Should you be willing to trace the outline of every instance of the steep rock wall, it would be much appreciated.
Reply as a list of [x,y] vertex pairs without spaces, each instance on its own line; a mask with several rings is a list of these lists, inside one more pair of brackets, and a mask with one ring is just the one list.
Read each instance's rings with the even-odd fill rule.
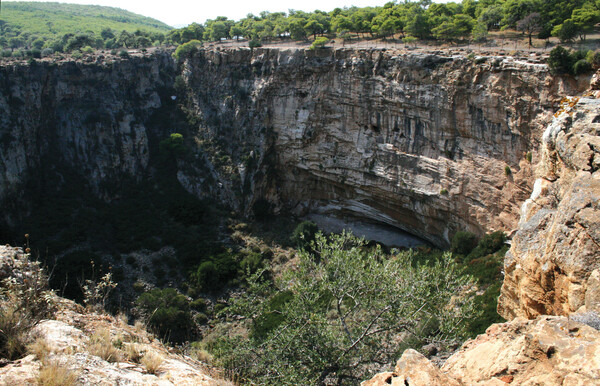
[[256,199],[266,198],[275,209],[302,214],[314,211],[390,224],[445,247],[456,230],[482,233],[491,229],[512,229],[516,226],[519,206],[530,193],[533,174],[524,154],[533,150],[535,160],[541,129],[554,111],[560,95],[577,93],[587,81],[550,76],[545,65],[516,61],[510,58],[483,58],[476,60],[438,55],[402,54],[378,50],[235,50],[202,50],[178,64],[166,52],[127,59],[98,57],[86,61],[11,65],[0,68],[0,198],[9,205],[26,184],[37,186],[38,193],[61,186],[65,168],[76,174],[98,197],[108,200],[119,197],[120,188],[125,181],[137,181],[152,174],[152,154],[158,153],[158,142],[173,132],[183,132],[190,153],[178,162],[177,179],[190,192],[200,197],[209,195],[237,209],[249,211]]
[[513,239],[512,246],[505,259],[505,276],[498,307],[499,313],[508,320],[518,316],[532,318],[542,315],[569,315],[584,306],[589,310],[600,311],[600,287],[598,283],[600,264],[600,99],[571,97],[564,99],[556,116],[543,135],[543,155],[538,171],[540,176],[531,197],[524,203],[518,230]]
[[[9,206],[14,198],[22,197],[25,184],[42,195],[44,191],[58,189],[64,182],[60,176],[67,172],[64,168],[68,168],[83,178],[84,183],[100,197],[109,199],[118,196],[121,182],[125,179],[139,180],[148,167],[150,153],[149,126],[156,119],[152,115],[163,103],[159,94],[166,84],[172,84],[174,75],[165,76],[166,72],[174,73],[175,66],[168,54],[106,61],[102,58],[90,63],[66,61],[56,63],[42,62],[0,66],[0,199]],[[59,177],[50,181],[50,174]]]
[[253,176],[254,191],[279,207],[303,214],[311,211],[362,218],[399,227],[441,246],[446,246],[457,229],[481,233],[491,229],[513,230],[518,220],[519,206],[530,193],[532,181],[530,164],[525,161],[527,151],[536,151],[542,129],[555,110],[561,94],[583,88],[572,79],[549,76],[546,66],[499,58],[483,58],[474,62],[465,58],[415,54],[397,54],[377,50],[355,51],[342,49],[309,51],[250,50],[224,51],[201,51],[185,63],[183,73],[190,95],[190,108],[199,119],[201,135],[241,144],[233,158],[260,154],[259,168],[243,171],[248,176]]

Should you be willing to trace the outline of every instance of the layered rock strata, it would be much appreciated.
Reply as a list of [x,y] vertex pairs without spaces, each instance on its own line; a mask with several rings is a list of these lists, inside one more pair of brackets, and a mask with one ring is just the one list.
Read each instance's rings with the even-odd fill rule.
[[396,226],[444,247],[458,229],[480,233],[495,229],[512,230],[517,224],[519,207],[532,190],[531,168],[525,157],[530,150],[536,160],[541,128],[550,118],[561,94],[576,94],[588,80],[549,76],[546,66],[508,58],[487,57],[470,60],[464,57],[371,50],[316,50],[234,49],[230,50],[202,50],[179,64],[166,52],[128,59],[99,56],[76,62],[14,64],[0,68],[0,196],[8,206],[24,187],[39,193],[64,185],[69,173],[105,201],[120,197],[120,186],[152,176],[159,142],[175,131],[184,134],[189,154],[178,166],[177,179],[190,192],[200,197],[211,196],[236,209],[248,211],[257,199],[264,198],[277,210],[290,210],[299,215],[314,212],[347,216]]
[[272,50],[202,51],[185,63],[183,73],[196,116],[201,118],[201,135],[241,144],[232,158],[259,157],[256,167],[244,167],[244,176],[250,176],[257,196],[266,198],[278,208],[291,210],[298,214],[313,212],[356,217],[399,227],[441,246],[446,246],[456,230],[468,230],[480,234],[492,229],[512,230],[517,224],[519,206],[530,193],[532,179],[525,153],[537,149],[542,127],[548,122],[562,93],[582,88],[572,79],[550,76],[546,66],[503,58],[481,58],[477,60],[439,55],[405,54],[375,50],[340,50],[284,51]]

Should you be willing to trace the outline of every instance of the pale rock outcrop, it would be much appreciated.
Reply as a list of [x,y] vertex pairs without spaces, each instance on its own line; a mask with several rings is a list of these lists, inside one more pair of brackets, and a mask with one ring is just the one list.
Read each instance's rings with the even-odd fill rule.
[[518,316],[533,318],[543,314],[556,315],[568,315],[585,306],[589,310],[599,310],[598,270],[600,266],[600,162],[600,100],[589,98],[565,98],[555,118],[544,133],[543,140],[542,159],[539,165],[540,177],[536,182],[532,196],[523,206],[518,230],[513,238],[511,248],[505,259],[505,276],[498,307],[499,313],[508,320]]
[[[148,333],[142,325],[132,326],[125,321],[107,314],[89,311],[72,301],[47,293],[52,299],[51,304],[57,309],[53,318],[39,321],[29,333],[29,342],[35,344],[35,349],[30,350],[35,353],[14,361],[3,360],[0,364],[0,386],[37,385],[40,371],[47,366],[55,365],[76,375],[78,385],[226,385],[231,384],[213,375],[219,373],[207,365],[188,356],[175,353],[173,349],[165,346],[152,335]],[[8,278],[25,281],[32,277],[32,270],[39,271],[37,264],[31,264],[27,255],[19,248],[0,246],[0,281]],[[159,358],[156,371],[150,372],[143,359],[144,355],[153,355]],[[111,360],[102,354],[107,347],[112,347]]]
[[491,386],[511,384],[518,385],[600,385],[600,331],[584,324],[578,323],[565,317],[551,316],[543,316],[533,320],[518,318],[510,322],[492,325],[485,333],[465,343],[456,353],[452,355],[440,369],[416,351],[408,350],[402,355],[393,372],[379,374],[369,381],[362,382],[362,386],[384,386],[389,384],[407,386],[456,385],[482,385]]

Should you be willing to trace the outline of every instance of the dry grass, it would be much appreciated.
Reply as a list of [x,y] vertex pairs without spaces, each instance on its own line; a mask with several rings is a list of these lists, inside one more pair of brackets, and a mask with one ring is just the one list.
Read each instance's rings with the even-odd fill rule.
[[142,352],[139,348],[139,345],[135,343],[129,343],[124,345],[124,349],[125,357],[130,361],[136,363],[140,363],[140,361],[142,357]]
[[97,356],[109,362],[116,362],[120,361],[122,356],[122,352],[117,348],[113,344],[110,338],[110,334],[109,330],[105,329],[104,330],[100,330],[90,337],[90,341],[88,347],[88,352],[92,355]]
[[51,351],[51,349],[47,342],[45,338],[38,337],[35,341],[27,346],[27,352],[31,354],[35,355],[36,359],[40,361],[45,361]]
[[145,367],[148,373],[153,374],[157,374],[158,370],[164,361],[164,358],[160,355],[154,352],[150,351],[145,354],[141,359],[140,363]]
[[200,348],[195,348],[191,350],[190,355],[192,358],[202,362],[210,364],[213,361],[213,357],[209,352],[204,349]]
[[22,357],[25,353],[28,334],[33,325],[29,317],[19,310],[17,306],[11,300],[3,301],[0,305],[0,357],[5,357],[12,360]]
[[76,385],[78,374],[75,372],[63,366],[58,363],[45,363],[40,370],[37,380],[39,386],[72,386]]

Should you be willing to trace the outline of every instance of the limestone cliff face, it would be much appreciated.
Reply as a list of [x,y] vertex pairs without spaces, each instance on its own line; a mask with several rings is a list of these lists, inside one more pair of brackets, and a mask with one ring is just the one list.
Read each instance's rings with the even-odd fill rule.
[[50,171],[54,170],[59,176],[65,167],[73,169],[93,191],[103,198],[117,196],[120,183],[127,177],[137,181],[149,165],[149,122],[153,114],[162,104],[160,90],[174,78],[163,75],[169,71],[173,72],[174,66],[169,54],[157,55],[150,58],[132,58],[125,60],[105,60],[99,57],[97,62],[38,62],[31,65],[14,65],[0,67],[0,200],[12,199],[21,195],[25,184],[43,185],[43,189],[54,189],[61,185],[61,180],[47,181]]
[[533,318],[543,314],[556,315],[569,315],[584,306],[589,310],[600,311],[598,276],[600,262],[600,100],[591,98],[573,98],[564,99],[556,116],[543,135],[543,156],[539,166],[540,177],[536,182],[532,195],[523,206],[518,231],[514,236],[512,246],[505,260],[505,276],[498,308],[501,315],[508,319],[518,316]]
[[482,58],[474,61],[461,57],[396,53],[379,50],[345,50],[289,51],[258,49],[250,50],[203,50],[178,65],[167,52],[125,59],[111,57],[69,62],[12,65],[0,68],[0,199],[10,204],[26,184],[42,192],[62,185],[68,173],[74,174],[99,197],[108,200],[119,197],[122,184],[151,176],[159,141],[173,132],[183,132],[191,155],[178,163],[177,179],[189,191],[198,196],[210,195],[238,210],[248,210],[258,198],[265,198],[278,210],[291,210],[299,214],[315,211],[386,223],[403,229],[445,247],[456,230],[467,230],[478,233],[494,229],[512,230],[517,225],[519,206],[531,192],[532,172],[524,154],[533,150],[535,160],[542,127],[549,121],[561,94],[575,94],[584,87],[572,79],[548,76],[546,66],[502,58]]
[[317,51],[239,50],[235,51],[202,51],[185,63],[183,73],[192,101],[189,105],[200,120],[201,136],[239,144],[231,156],[236,159],[253,154],[260,159],[255,168],[244,169],[245,176],[251,176],[256,195],[265,197],[279,208],[291,209],[300,214],[310,211],[354,216],[399,227],[444,247],[457,229],[481,233],[493,229],[513,230],[518,220],[518,208],[531,191],[531,171],[525,155],[537,148],[542,129],[555,110],[559,94],[581,88],[573,81],[549,76],[546,66],[496,58],[481,59],[476,63],[465,58],[415,54],[403,55],[380,51],[325,50]]

